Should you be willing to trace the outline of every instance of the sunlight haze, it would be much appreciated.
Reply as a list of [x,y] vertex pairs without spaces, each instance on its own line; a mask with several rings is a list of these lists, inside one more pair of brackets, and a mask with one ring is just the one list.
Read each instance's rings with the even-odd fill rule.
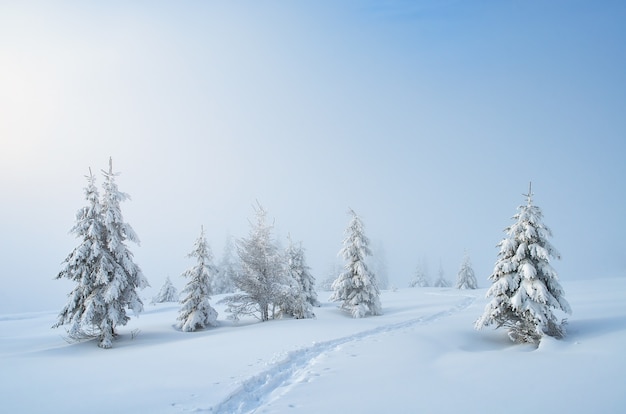
[[118,186],[133,198],[121,205],[124,218],[136,230],[142,245],[128,245],[153,288],[139,294],[148,298],[170,276],[175,286],[183,286],[179,276],[192,264],[186,257],[202,225],[217,261],[228,237],[246,237],[257,200],[275,223],[275,235],[285,246],[287,235],[303,243],[313,275],[321,282],[337,262],[350,207],[361,216],[373,245],[383,250],[391,285],[406,287],[419,262],[426,262],[433,278],[441,265],[448,280],[454,281],[465,251],[469,252],[480,286],[486,287],[498,252],[496,248],[532,181],[535,202],[541,209],[563,259],[553,264],[567,293],[568,280],[625,276],[626,130],[626,3],[615,1],[396,1],[296,2],[144,2],[9,1],[0,3],[0,192],[2,199],[0,312],[20,312],[61,308],[72,284],[54,279],[64,259],[79,242],[68,234],[76,211],[84,205],[83,190],[90,167],[99,179],[111,156]]

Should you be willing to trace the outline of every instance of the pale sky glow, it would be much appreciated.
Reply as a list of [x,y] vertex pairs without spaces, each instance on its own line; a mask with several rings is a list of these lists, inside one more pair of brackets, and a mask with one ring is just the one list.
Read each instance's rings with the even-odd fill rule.
[[[618,1],[500,1],[196,2],[17,2],[0,3],[0,215],[1,312],[61,308],[70,282],[52,280],[77,240],[68,235],[76,211],[85,204],[82,191],[89,168],[99,173],[112,155],[120,189],[132,195],[121,209],[143,243],[130,249],[155,290],[168,275],[181,287],[179,276],[191,263],[185,258],[202,226],[218,260],[227,236],[246,237],[257,199],[275,219],[278,237],[303,241],[314,276],[324,279],[340,248],[349,207],[361,215],[372,242],[384,248],[391,283],[406,287],[418,262],[426,259],[432,278],[441,263],[448,279],[454,280],[466,248],[482,287],[497,258],[496,246],[532,180],[536,200],[554,234],[552,241],[564,258],[554,263],[566,292],[568,279],[626,276],[625,243],[626,166],[626,5]],[[22,299],[32,289],[32,301]]]

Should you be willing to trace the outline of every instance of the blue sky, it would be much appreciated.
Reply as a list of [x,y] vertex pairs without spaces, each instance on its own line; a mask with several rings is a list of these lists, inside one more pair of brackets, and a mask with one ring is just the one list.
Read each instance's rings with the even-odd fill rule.
[[[419,261],[426,261],[433,277],[441,264],[449,280],[453,280],[467,248],[482,287],[496,262],[498,244],[532,180],[536,200],[554,234],[552,241],[564,258],[554,264],[567,292],[567,279],[624,276],[624,235],[626,112],[626,5],[616,1],[496,1],[200,2],[5,2],[0,5],[0,190],[2,201],[0,255],[3,265],[0,310],[54,309],[63,305],[70,284],[52,280],[76,242],[68,233],[76,210],[83,205],[84,174],[104,168],[112,155],[120,189],[133,196],[122,211],[143,242],[130,248],[156,290],[168,275],[181,286],[178,276],[192,264],[185,258],[202,224],[216,256],[220,256],[226,236],[245,237],[257,199],[275,220],[277,237],[302,240],[315,277],[324,279],[338,255],[350,207],[361,215],[373,244],[384,251],[391,283],[406,287]],[[34,289],[35,303],[22,303],[23,292]]]

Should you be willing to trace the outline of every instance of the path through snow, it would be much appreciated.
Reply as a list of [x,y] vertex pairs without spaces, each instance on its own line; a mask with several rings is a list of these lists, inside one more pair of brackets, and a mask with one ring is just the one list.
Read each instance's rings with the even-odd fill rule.
[[470,306],[476,298],[472,296],[466,296],[460,303],[453,307],[431,315],[391,324],[385,325],[351,335],[323,342],[316,343],[312,346],[289,352],[285,358],[275,363],[267,369],[243,381],[227,398],[210,408],[197,408],[191,411],[196,412],[210,412],[220,414],[247,413],[253,413],[259,408],[270,402],[275,401],[288,393],[294,384],[305,382],[309,379],[310,369],[319,357],[337,350],[340,346],[393,331],[401,330],[415,326],[428,324],[458,312]]

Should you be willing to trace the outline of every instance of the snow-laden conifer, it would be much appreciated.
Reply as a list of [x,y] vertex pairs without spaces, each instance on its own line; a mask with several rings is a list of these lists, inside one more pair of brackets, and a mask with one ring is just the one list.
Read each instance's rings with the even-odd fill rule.
[[366,258],[372,254],[369,248],[369,240],[365,235],[362,221],[352,209],[348,211],[352,217],[348,226],[345,231],[346,235],[340,253],[346,262],[344,270],[333,283],[332,287],[333,291],[330,301],[342,301],[341,308],[347,310],[356,318],[362,317],[368,314],[375,315],[381,315],[381,307],[378,288],[375,276],[368,268],[366,264]]
[[217,270],[212,262],[212,253],[206,239],[203,227],[201,227],[201,234],[195,242],[193,249],[187,256],[191,258],[196,258],[196,264],[191,268],[185,271],[181,276],[189,279],[181,294],[181,307],[179,311],[178,321],[179,321],[178,327],[183,331],[190,332],[217,325],[217,311],[210,305],[209,301],[212,294],[211,287],[211,281],[213,276]]
[[266,321],[276,316],[278,308],[283,301],[290,284],[284,274],[282,258],[271,235],[272,226],[266,223],[266,212],[260,204],[255,208],[256,216],[256,223],[252,224],[249,236],[240,240],[237,245],[237,251],[240,259],[241,271],[234,276],[234,283],[239,292],[226,297],[220,302],[227,305],[226,311],[230,314],[229,318],[238,321],[240,316],[249,315],[257,316],[261,321]]
[[163,285],[155,297],[153,298],[152,303],[179,302],[179,296],[178,291],[171,281],[168,275]]
[[284,253],[285,267],[286,275],[290,283],[288,291],[281,306],[281,312],[297,319],[310,318],[315,317],[311,306],[319,306],[315,289],[315,279],[311,274],[305,260],[304,249],[301,242],[297,246],[289,236],[289,244]]
[[442,265],[440,264],[438,275],[438,277],[435,281],[433,285],[435,287],[439,287],[443,288],[450,287],[450,283],[445,277],[444,271]]
[[410,283],[409,282],[409,287],[430,287],[430,280],[427,269],[426,265],[418,264],[415,271],[414,276]]
[[103,186],[104,191],[100,203],[96,203],[97,197],[93,176],[89,176],[89,182],[86,192],[90,206],[78,212],[77,221],[72,232],[83,239],[82,243],[65,261],[66,266],[57,277],[66,277],[78,281],[79,285],[70,295],[70,302],[62,311],[56,326],[67,323],[72,323],[69,332],[70,336],[82,337],[95,336],[99,338],[98,346],[109,349],[116,334],[115,327],[125,325],[130,318],[126,314],[127,307],[137,314],[143,310],[143,304],[137,293],[137,289],[143,289],[149,285],[138,265],[134,263],[132,254],[126,245],[126,239],[139,244],[139,239],[130,225],[124,222],[119,203],[130,198],[127,194],[119,191],[114,178],[119,174],[113,172],[111,159],[108,171],[102,171],[105,179]]
[[507,327],[509,336],[515,342],[538,343],[544,335],[561,338],[565,335],[564,321],[559,322],[552,310],[558,310],[571,314],[570,306],[564,297],[564,292],[558,280],[557,273],[550,263],[551,258],[560,258],[559,254],[547,239],[552,236],[550,229],[542,222],[543,214],[539,207],[533,204],[531,188],[529,188],[526,205],[519,206],[517,214],[513,218],[516,222],[505,229],[507,236],[498,245],[500,250],[493,272],[489,278],[493,283],[486,296],[493,298],[485,308],[483,315],[478,319],[475,325],[477,329],[493,324]]
[[474,271],[472,267],[470,259],[469,254],[465,253],[462,263],[457,275],[456,288],[459,289],[477,289],[477,282]]

